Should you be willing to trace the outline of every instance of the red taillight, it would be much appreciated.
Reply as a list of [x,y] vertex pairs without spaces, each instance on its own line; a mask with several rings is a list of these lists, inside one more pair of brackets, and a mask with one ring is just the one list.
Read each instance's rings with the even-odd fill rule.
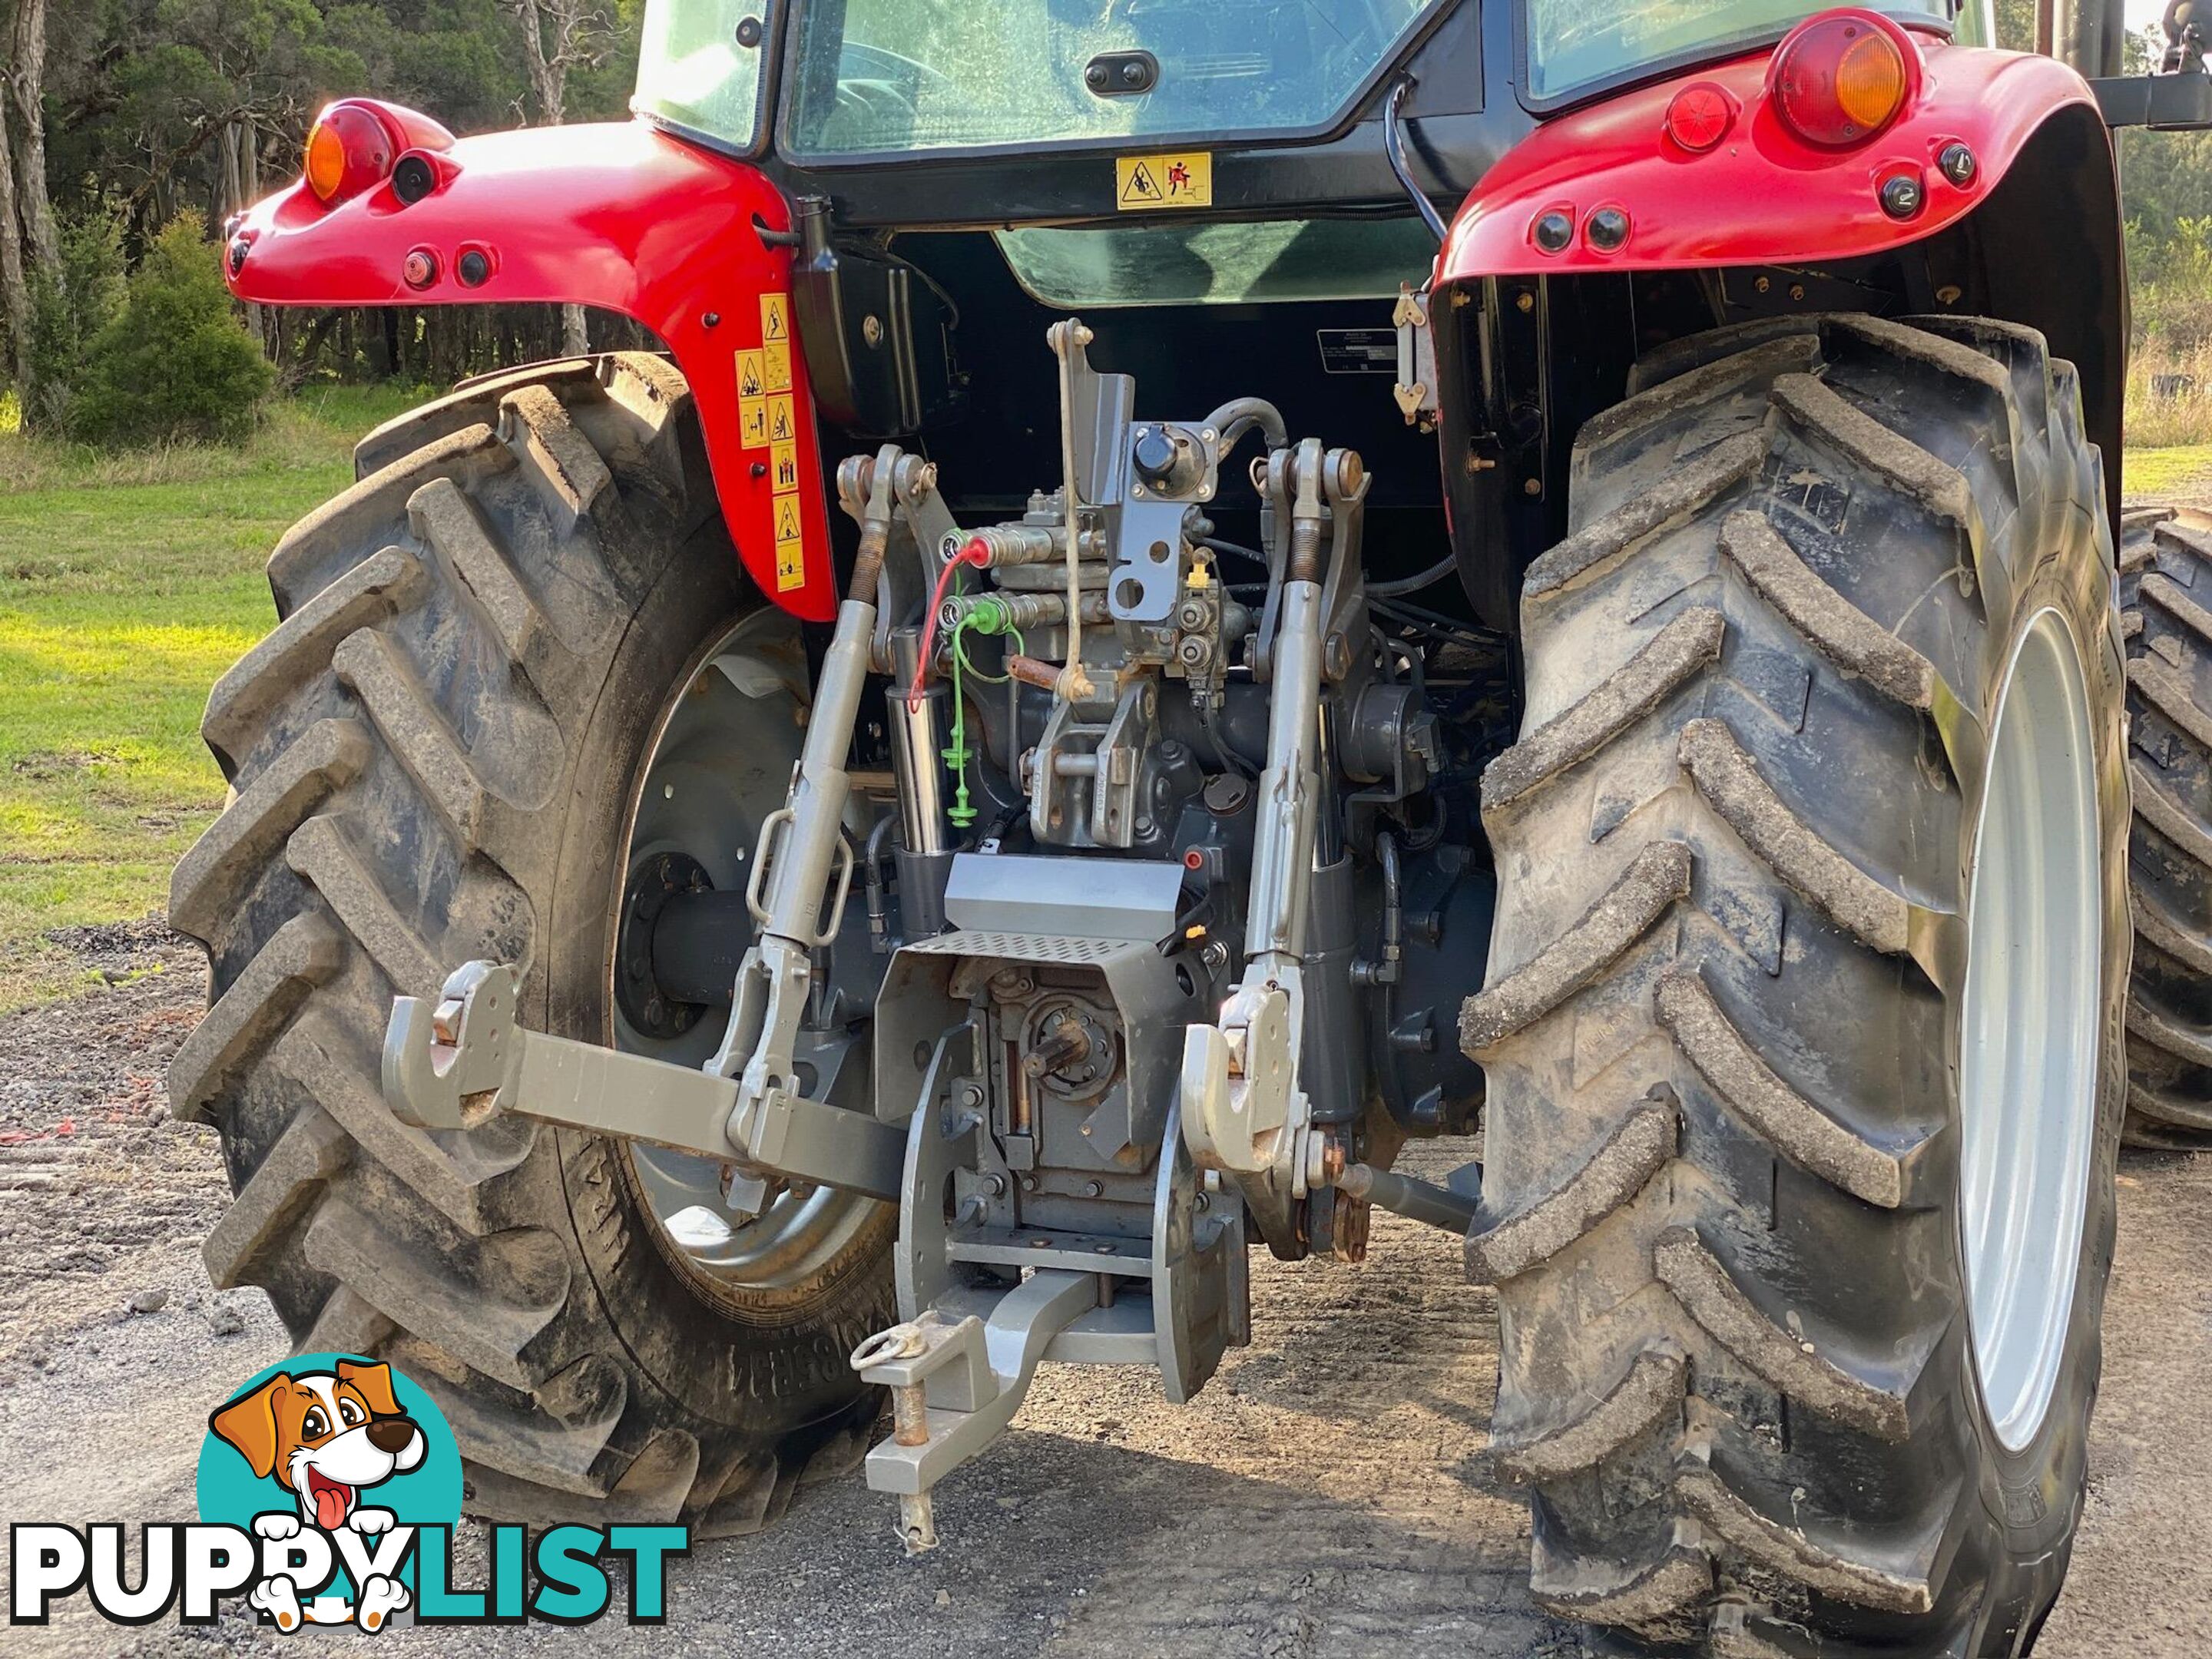
[[1711,82],[1699,82],[1681,88],[1668,103],[1665,120],[1669,137],[1682,149],[1697,154],[1712,149],[1723,138],[1735,116],[1735,102],[1724,89]]
[[1852,145],[1872,137],[1889,123],[1903,106],[1909,86],[1905,50],[1885,27],[1869,16],[1844,15],[1814,19],[1784,42],[1776,59],[1770,82],[1776,113],[1792,131],[1808,143],[1832,147]]
[[324,110],[307,137],[305,155],[306,179],[315,196],[327,204],[356,196],[388,177],[397,152],[392,137],[375,115],[360,106],[339,102]]

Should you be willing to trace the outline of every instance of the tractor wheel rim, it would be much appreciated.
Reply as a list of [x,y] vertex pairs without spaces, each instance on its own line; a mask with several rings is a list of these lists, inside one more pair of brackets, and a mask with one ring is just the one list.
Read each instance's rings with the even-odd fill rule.
[[[782,613],[766,608],[750,614],[700,653],[659,714],[623,833],[624,890],[641,868],[673,852],[699,861],[718,891],[742,890],[761,823],[783,803],[802,743],[808,699],[795,627]],[[640,1142],[618,1142],[666,1255],[712,1291],[753,1300],[750,1293],[805,1291],[868,1224],[873,1200],[829,1188],[778,1188],[756,1216],[732,1205],[726,1189],[732,1166]],[[606,1000],[614,1047],[696,1067],[712,1057],[723,1035],[728,1008],[714,1008],[679,1036],[659,1039],[633,1026],[611,993]]]
[[1968,963],[1961,1020],[1960,1221],[1975,1371],[1994,1433],[2009,1451],[2023,1450],[2040,1430],[2056,1389],[2069,1334],[2094,1142],[2102,996],[2101,858],[2093,736],[2079,646],[2062,614],[2042,609],[2018,637],[1996,699],[1984,792],[1975,830],[1968,893]]

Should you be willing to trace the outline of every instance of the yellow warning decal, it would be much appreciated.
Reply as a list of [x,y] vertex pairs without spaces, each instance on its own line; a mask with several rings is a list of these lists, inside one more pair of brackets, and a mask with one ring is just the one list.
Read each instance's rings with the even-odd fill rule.
[[1212,202],[1212,157],[1209,152],[1116,157],[1116,207],[1124,211],[1206,208]]
[[767,399],[767,438],[771,444],[795,441],[796,431],[793,399],[789,393],[770,395]]
[[778,592],[786,592],[804,586],[805,581],[803,549],[802,544],[795,543],[779,543],[776,546],[776,585]]
[[786,592],[805,585],[803,544],[798,542],[777,543],[775,550],[777,592]]
[[763,293],[760,301],[763,339],[764,343],[787,343],[791,339],[788,313],[788,295],[779,293]]
[[791,349],[787,342],[770,341],[764,344],[762,354],[765,389],[771,392],[789,392],[792,389]]
[[741,447],[747,449],[763,447],[769,444],[769,420],[767,398],[755,396],[739,398]]
[[805,580],[803,528],[799,496],[794,494],[775,496],[774,506],[776,580],[779,592],[802,586]]
[[764,353],[761,350],[741,350],[736,353],[738,388],[741,399],[763,396],[768,389],[765,379]]
[[775,497],[775,538],[778,543],[801,539],[803,532],[799,497],[794,494]]
[[790,441],[770,444],[771,457],[769,465],[773,492],[796,490],[799,483],[796,443]]

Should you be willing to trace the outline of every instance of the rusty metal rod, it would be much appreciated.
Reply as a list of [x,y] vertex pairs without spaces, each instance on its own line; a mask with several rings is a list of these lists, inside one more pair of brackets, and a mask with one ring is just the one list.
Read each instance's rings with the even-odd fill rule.
[[927,1443],[929,1434],[927,1419],[926,1390],[924,1384],[916,1382],[893,1387],[894,1438],[897,1444],[918,1447]]
[[1046,690],[1054,690],[1060,672],[1058,665],[1022,654],[1011,653],[1005,659],[1004,670],[1013,680]]
[[[926,1384],[919,1382],[893,1386],[892,1394],[895,1443],[915,1448],[927,1444],[929,1438]],[[933,1522],[933,1503],[930,1492],[899,1495],[898,1534],[909,1557],[935,1548],[938,1540]]]

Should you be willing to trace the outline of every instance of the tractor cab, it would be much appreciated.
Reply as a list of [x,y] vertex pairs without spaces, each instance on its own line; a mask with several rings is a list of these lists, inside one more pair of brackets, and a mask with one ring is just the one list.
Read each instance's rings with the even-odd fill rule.
[[[1482,9],[1438,3],[1045,3],[1007,9],[838,5],[794,9],[777,40],[764,36],[745,5],[678,3],[649,9],[635,108],[673,133],[757,161],[799,204],[794,292],[817,380],[858,435],[924,434],[962,508],[1016,506],[1056,463],[1057,434],[1021,413],[1054,399],[1051,362],[1035,347],[1055,318],[1080,313],[1097,335],[1096,360],[1138,380],[1160,408],[1211,405],[1224,360],[1267,364],[1267,394],[1300,429],[1330,429],[1376,464],[1368,544],[1379,569],[1404,575],[1436,562],[1442,523],[1430,443],[1397,407],[1399,295],[1425,284],[1439,239],[1394,170],[1379,111],[1392,91],[1399,137],[1417,121],[1432,190],[1480,175],[1530,122],[1509,96],[1486,114]],[[1258,498],[1240,484],[1219,504],[1249,543]],[[1510,16],[1493,7],[1492,52],[1510,49]]]
[[[740,0],[661,0],[648,9],[635,110],[663,130],[759,166],[796,204],[795,294],[817,390],[833,422],[855,437],[926,435],[963,507],[1010,507],[1054,461],[1054,434],[1021,415],[1052,396],[1049,364],[1033,347],[1055,318],[1080,313],[1097,333],[1098,361],[1135,376],[1163,408],[1205,403],[1220,361],[1256,363],[1292,425],[1335,433],[1372,462],[1367,553],[1379,579],[1417,574],[1456,526],[1462,578],[1428,600],[1508,636],[1517,628],[1510,574],[1565,530],[1559,475],[1580,421],[1618,398],[1642,346],[1700,326],[1881,294],[1892,308],[1915,305],[1887,251],[1971,210],[1996,180],[1989,165],[1966,192],[1935,179],[1933,212],[1891,215],[1862,179],[1835,192],[1693,177],[1704,144],[1654,93],[1680,90],[1703,65],[1736,64],[1735,86],[1700,88],[1724,124],[1758,100],[1771,51],[1816,8],[1750,0],[1716,6],[1249,0],[1218,6],[1144,0],[1107,5],[800,5],[772,30]],[[1466,230],[1498,239],[1482,187],[1547,123],[1565,123],[1533,186],[1639,161],[1662,173],[1678,228],[1615,208],[1621,240],[1603,246],[1571,223],[1566,249],[1542,246],[1534,197],[1502,233],[1522,258],[1454,263],[1442,245],[1455,204]],[[1919,55],[1874,32],[1800,58],[1800,79],[1838,106],[1805,143],[1783,129],[1789,167],[1829,181],[1861,140],[1891,125]],[[1988,0],[1905,0],[1874,10],[1926,48],[1990,43]],[[2116,340],[2081,341],[2099,431],[2117,418]],[[1257,497],[1233,488],[1219,507],[1248,540]],[[1674,270],[1734,254],[1740,274],[1718,281]],[[1650,125],[1624,130],[1621,97],[1640,95]],[[1637,257],[1667,234],[1660,259]]]

